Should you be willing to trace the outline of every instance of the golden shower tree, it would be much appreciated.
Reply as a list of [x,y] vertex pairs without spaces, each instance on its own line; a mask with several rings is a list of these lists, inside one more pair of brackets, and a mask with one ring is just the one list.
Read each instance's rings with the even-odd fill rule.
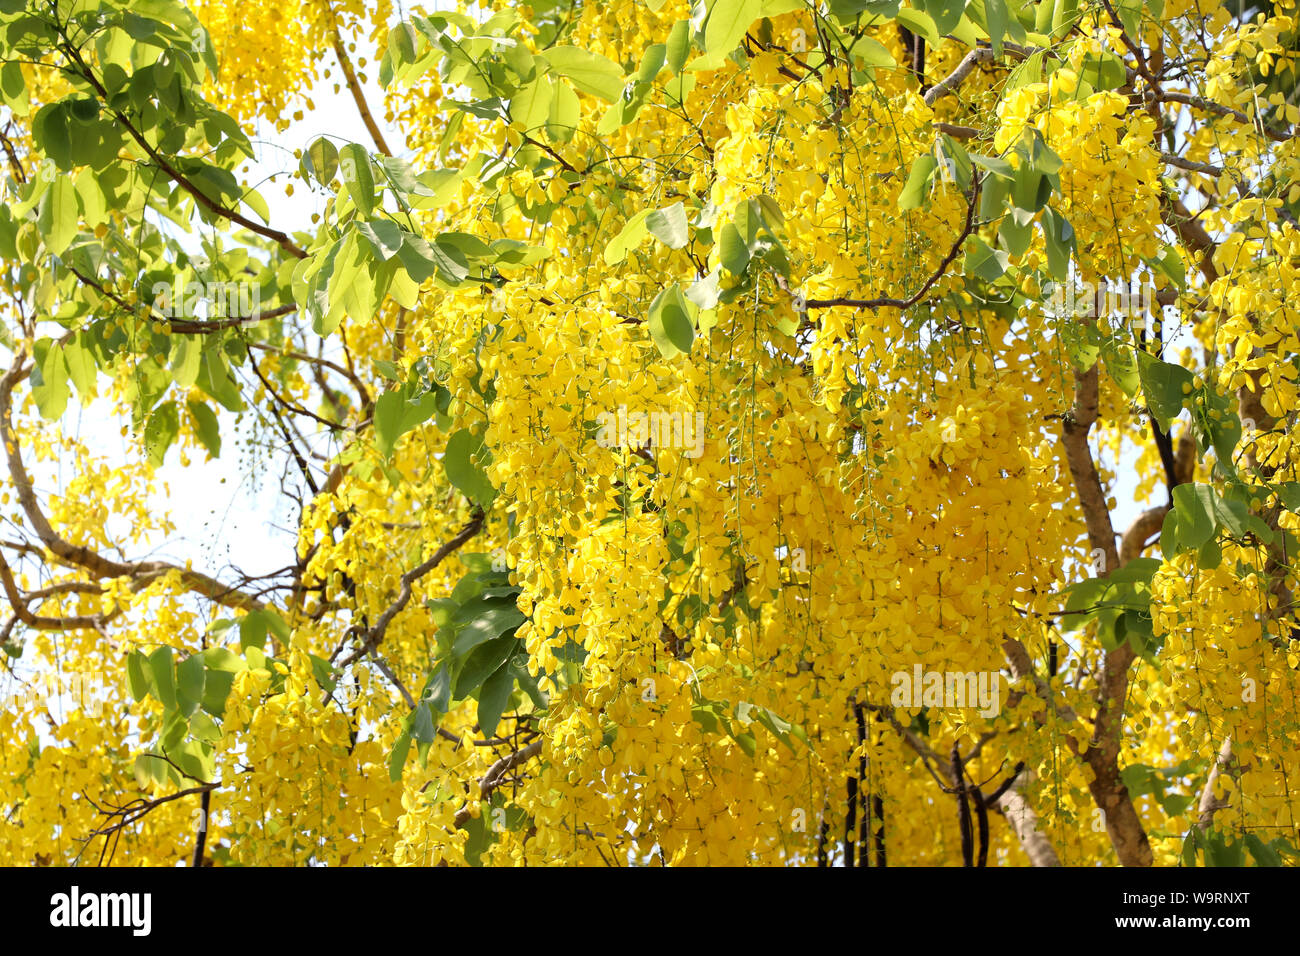
[[[399,12],[350,0],[0,0],[3,308],[3,469],[0,862],[26,864],[302,864],[1281,865],[1296,859],[1300,650],[1292,568],[1300,501],[1296,452],[1300,252],[1294,4],[1258,10],[1186,0],[686,0],[506,3]],[[185,519],[158,506],[160,467],[237,468],[278,482],[293,522],[276,572],[258,576],[156,548]],[[251,181],[256,129],[285,138],[328,83],[355,104],[369,139],[310,138],[270,181]],[[265,196],[297,187],[317,203],[310,230],[286,228]],[[127,445],[119,461],[72,427],[83,406]]]

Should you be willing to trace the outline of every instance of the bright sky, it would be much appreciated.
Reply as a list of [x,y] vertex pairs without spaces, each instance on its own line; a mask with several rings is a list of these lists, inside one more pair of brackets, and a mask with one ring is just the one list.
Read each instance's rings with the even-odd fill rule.
[[[148,542],[155,549],[150,556],[182,561],[192,557],[195,568],[229,580],[231,566],[251,574],[275,570],[293,562],[294,505],[282,497],[279,478],[283,471],[283,454],[267,464],[264,449],[252,453],[238,441],[249,436],[250,415],[238,426],[232,413],[221,410],[222,455],[205,464],[203,451],[191,455],[190,467],[180,466],[178,448],[171,449],[163,466],[157,469],[156,507],[170,513],[178,531],[168,539]],[[325,196],[294,179],[294,196],[286,196],[284,188],[290,180],[282,175],[272,184],[268,176],[298,168],[292,151],[303,148],[320,134],[332,137],[337,144],[351,140],[373,150],[373,145],[331,52],[325,61],[334,74],[309,91],[316,107],[282,134],[268,128],[248,131],[258,156],[244,178],[267,199],[273,227],[288,232],[311,227],[311,214],[324,211]],[[98,401],[84,408],[73,397],[64,418],[64,426],[95,453],[108,456],[110,461],[125,461],[133,454],[120,430],[121,423],[106,402]],[[359,47],[357,55],[367,55],[365,98],[391,149],[400,150],[405,140],[398,130],[383,121],[383,94],[374,79],[374,59]],[[34,468],[43,493],[59,488],[76,473],[74,462],[60,462],[46,472]],[[116,518],[109,523],[122,540],[130,540],[129,528]],[[340,82],[340,92],[334,93],[333,82]],[[130,558],[147,557],[132,550]]]

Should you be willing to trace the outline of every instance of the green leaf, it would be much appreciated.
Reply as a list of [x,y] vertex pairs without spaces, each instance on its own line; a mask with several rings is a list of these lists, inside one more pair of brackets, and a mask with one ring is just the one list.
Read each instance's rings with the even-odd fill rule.
[[976,276],[988,282],[995,281],[1005,273],[1009,262],[1009,256],[1005,251],[993,249],[977,236],[973,236],[965,260],[964,270],[966,274]]
[[1137,355],[1138,371],[1148,406],[1162,429],[1167,432],[1173,419],[1180,413],[1187,396],[1191,394],[1194,376],[1191,372],[1178,365],[1167,363],[1144,351],[1139,351]]
[[654,43],[647,47],[643,54],[637,74],[637,82],[642,83],[651,83],[663,68],[667,59],[667,46],[663,43]]
[[474,462],[483,449],[482,436],[462,427],[448,439],[442,462],[449,481],[474,501],[486,509],[490,505],[496,493],[483,469]]
[[1173,491],[1174,508],[1178,516],[1178,541],[1181,549],[1198,549],[1213,538],[1216,531],[1215,496],[1213,489],[1206,485],[1182,484],[1175,487]]
[[1048,263],[1048,274],[1060,283],[1069,278],[1069,261],[1071,253],[1077,245],[1073,228],[1066,219],[1049,206],[1043,211],[1040,222],[1044,237]]
[[469,272],[468,261],[464,253],[454,245],[437,242],[431,244],[421,237],[411,233],[404,233],[404,240],[397,254],[408,275],[418,284],[436,275],[443,280],[452,284],[459,283],[467,277]]
[[493,240],[490,245],[499,262],[508,265],[530,265],[549,257],[549,250],[543,246],[529,244],[522,241],[502,238]]
[[177,706],[172,651],[170,647],[164,646],[155,650],[148,658],[148,671],[152,678],[152,688],[165,709],[170,710]]
[[203,698],[206,670],[203,658],[198,655],[191,655],[176,666],[177,680],[176,688],[178,704],[182,713],[188,717],[194,714],[199,708]]
[[524,131],[530,131],[545,125],[549,116],[553,97],[553,82],[548,75],[543,74],[517,92],[510,102],[510,112],[512,121]]
[[507,664],[502,664],[484,683],[479,696],[477,715],[480,730],[484,737],[489,739],[494,736],[502,714],[507,704],[514,686],[514,676]]
[[545,51],[543,55],[546,61],[555,72],[569,79],[577,89],[612,103],[621,96],[624,85],[624,72],[617,64],[605,57],[577,47],[567,46],[557,46]]
[[1053,151],[1037,128],[1030,126],[1026,132],[1029,142],[1027,154],[1030,168],[1046,177],[1054,176],[1060,172],[1063,167],[1063,162],[1060,156]]
[[339,151],[332,141],[323,136],[318,136],[308,147],[304,154],[304,158],[309,172],[322,186],[328,186],[337,174],[339,167]]
[[427,744],[432,742],[436,734],[436,723],[434,719],[432,710],[427,703],[419,703],[408,719],[408,727],[412,737],[417,743]]
[[53,255],[62,256],[76,235],[79,215],[78,197],[71,177],[57,174],[49,189],[42,198],[37,224],[44,238],[46,246]]
[[424,188],[420,182],[413,167],[406,161],[397,157],[378,155],[375,159],[389,186],[405,201],[409,200],[412,193],[418,190],[423,192]]
[[470,866],[479,867],[483,865],[482,856],[496,840],[489,818],[485,813],[477,817],[473,817],[466,821],[461,828],[468,834],[464,844],[464,854],[466,861]]
[[339,683],[339,679],[328,660],[313,654],[308,654],[314,680],[323,691],[328,694],[333,694]]
[[1104,359],[1107,372],[1129,398],[1134,398],[1140,385],[1140,380],[1138,375],[1134,348],[1124,345],[1111,335],[1101,339],[1101,352]]
[[27,86],[20,63],[16,60],[9,60],[0,69],[0,93],[3,97],[3,101],[17,116],[26,116],[29,111],[29,96]]
[[[190,733],[197,743],[214,744],[221,738],[221,730],[207,713],[200,711],[194,714],[190,720]],[[211,775],[210,771],[200,774],[201,778],[206,779]]]
[[1017,207],[1034,212],[1044,207],[1051,195],[1051,183],[1047,176],[1026,161],[1015,170],[1011,193],[1011,201]]
[[[711,310],[715,308],[719,300],[720,289],[719,288],[720,270],[715,269],[705,277],[696,281],[685,293],[687,299],[693,303],[701,310]],[[706,331],[706,325],[700,324],[701,331]]]
[[219,457],[221,449],[221,441],[219,424],[216,415],[204,401],[188,400],[187,406],[193,421],[195,434],[213,459]]
[[679,74],[685,64],[691,48],[691,33],[689,20],[679,20],[674,25],[666,42],[666,65],[675,74]]
[[169,782],[174,771],[161,757],[151,754],[141,754],[136,757],[133,766],[133,776],[141,788],[145,788],[155,785],[163,785]]
[[1180,543],[1178,539],[1178,516],[1176,510],[1170,509],[1166,514],[1162,524],[1161,534],[1159,539],[1161,550],[1165,560],[1170,560],[1180,551]]
[[1152,619],[1148,608],[1143,610],[1133,609],[1126,610],[1116,619],[1115,628],[1117,643],[1127,642],[1140,656],[1154,664],[1163,641],[1154,635]]
[[1245,840],[1230,841],[1227,834],[1212,830],[1202,834],[1201,838],[1204,851],[1205,865],[1209,867],[1240,867],[1244,865],[1246,844]]
[[204,392],[215,399],[228,410],[238,412],[243,410],[243,404],[237,384],[221,349],[209,347],[205,349],[196,382]]
[[68,386],[68,370],[62,349],[46,337],[34,345],[34,362],[30,378],[33,397],[42,416],[49,420],[57,419],[65,410],[70,394]]
[[1118,11],[1119,17],[1129,37],[1136,37],[1141,35],[1141,18],[1143,4],[1142,0],[1116,0],[1115,6]]
[[944,182],[954,182],[963,191],[968,191],[971,185],[973,169],[970,154],[960,142],[945,133],[940,133],[939,155]]
[[454,688],[454,699],[462,699],[469,696],[481,686],[504,662],[510,658],[521,642],[513,636],[505,636],[483,644],[473,650],[464,662],[456,676]]
[[[202,710],[218,719],[223,717],[226,703],[236,672],[221,668],[212,667],[206,672],[201,703]],[[224,648],[209,648],[205,655],[214,650],[224,651]],[[242,666],[242,661],[231,655]]]
[[[210,670],[235,674],[247,667],[245,661],[226,647],[210,647],[200,653],[206,665]],[[214,635],[227,633],[234,624],[230,619],[214,622],[209,631]]]
[[901,8],[896,17],[896,21],[915,34],[922,36],[930,45],[932,49],[940,46],[941,38],[935,20],[925,11],[909,8]]
[[150,464],[156,467],[161,465],[169,448],[179,433],[180,424],[178,408],[174,402],[169,401],[160,405],[153,410],[144,431],[144,440]]
[[573,138],[581,118],[581,107],[576,93],[569,84],[555,83],[546,132],[549,138],[555,143],[565,143]]
[[849,57],[853,60],[861,60],[863,67],[880,67],[888,69],[897,67],[897,62],[889,51],[879,40],[867,35],[863,35],[856,40],[849,51]]
[[695,61],[691,68],[708,70],[715,69],[722,65],[726,58],[740,43],[750,25],[763,15],[763,0],[714,0],[710,8],[703,34],[705,55]]
[[1095,321],[1077,321],[1070,319],[1061,322],[1058,332],[1062,347],[1071,361],[1072,366],[1078,371],[1087,371],[1097,362],[1101,351],[1102,337]]
[[1010,17],[1007,6],[1006,0],[985,0],[986,25],[993,51],[995,57],[1002,57],[1003,43],[1010,24]]
[[719,238],[719,258],[721,265],[734,275],[743,275],[751,258],[751,254],[747,243],[734,223],[727,223],[722,229]]
[[427,681],[421,697],[433,711],[439,714],[444,714],[449,711],[451,704],[451,679],[452,675],[449,662],[445,661],[438,665]]
[[86,337],[84,332],[69,341],[63,346],[64,360],[71,380],[84,400],[94,396],[98,370],[93,354],[82,342]]
[[651,214],[657,210],[647,208],[640,211],[631,217],[617,235],[604,248],[604,257],[607,265],[616,265],[624,261],[629,251],[637,246],[648,234],[647,221]]
[[248,612],[241,621],[239,627],[241,651],[251,648],[264,648],[268,633],[273,633],[282,641],[287,641],[290,636],[289,629],[277,612],[268,608]]
[[[357,309],[354,286],[369,280],[367,257],[358,238],[359,232],[351,229],[326,257],[317,278],[320,284],[317,290],[324,293],[324,304],[313,323],[315,332],[323,336],[333,333],[347,311]],[[366,319],[370,316],[357,316]]]
[[44,105],[37,113],[32,122],[33,137],[37,146],[61,171],[71,171],[74,164],[72,157],[72,141],[68,114],[63,102]]
[[[1044,50],[1038,50],[1013,69],[1004,86],[1004,91],[1009,92],[1023,87],[1030,84],[1041,82],[1043,78]],[[1040,0],[1040,10],[1045,9],[1051,11],[1053,7],[1052,0]]]
[[1010,257],[1017,258],[1023,255],[1030,246],[1033,236],[1033,214],[1013,206],[999,225],[998,236],[1000,244],[1008,253]]
[[1176,248],[1172,246],[1166,246],[1160,258],[1144,259],[1151,267],[1165,276],[1180,289],[1184,289],[1186,285],[1186,264]]
[[189,388],[199,380],[199,368],[203,360],[203,341],[197,336],[172,336],[172,379],[183,389]]
[[689,237],[684,203],[678,202],[665,209],[651,211],[645,220],[645,225],[649,232],[671,249],[679,249],[686,245]]
[[400,438],[406,433],[422,424],[432,417],[436,409],[436,395],[430,391],[413,400],[408,398],[408,389],[404,387],[386,392],[376,400],[374,408],[374,425],[377,448],[387,457],[391,456]]
[[899,196],[898,208],[905,211],[918,208],[924,203],[928,196],[931,178],[938,164],[935,156],[929,152],[917,157],[913,162],[908,179]]
[[649,328],[652,339],[662,355],[667,359],[690,351],[694,335],[694,327],[688,302],[682,292],[677,282],[658,294],[651,304],[649,312]]
[[1084,56],[1079,72],[1080,78],[1089,83],[1097,90],[1114,90],[1124,86],[1127,81],[1125,65],[1118,57],[1110,53],[1089,53]]
[[529,673],[526,664],[527,657],[517,656],[510,663],[511,670],[519,687],[527,694],[537,710],[542,711],[548,709],[549,701],[538,685],[538,679]]
[[149,679],[146,674],[147,657],[140,651],[131,651],[127,657],[127,688],[133,699],[138,702],[144,698],[149,691],[150,687]]
[[920,0],[920,6],[924,11],[934,22],[935,28],[940,35],[948,34],[955,28],[961,19],[966,6],[966,0]]
[[389,761],[389,781],[395,783],[401,780],[403,769],[409,754],[411,742],[411,737],[409,733],[404,732],[396,739]]
[[344,184],[354,204],[363,216],[369,218],[375,207],[375,187],[372,168],[367,151],[360,144],[350,143],[345,145],[339,153],[340,168]]
[[416,32],[412,24],[405,22],[400,22],[388,31],[388,49],[393,55],[395,60],[400,66],[413,62],[416,58]]
[[1198,443],[1203,454],[1211,446],[1215,450],[1218,469],[1225,475],[1236,475],[1236,469],[1233,458],[1236,447],[1242,436],[1242,426],[1235,401],[1227,394],[1220,393],[1211,385],[1206,384],[1196,393],[1200,400],[1194,411],[1193,422]]
[[514,605],[512,598],[505,607],[501,605],[487,607],[465,626],[460,629],[452,649],[453,656],[459,658],[464,656],[481,644],[496,639],[506,632],[515,629],[527,619]]
[[471,234],[458,232],[447,232],[437,235],[436,244],[446,249],[457,249],[468,259],[493,261],[499,258],[501,252],[477,236]]
[[1280,838],[1266,845],[1256,834],[1251,833],[1246,836],[1245,840],[1246,846],[1259,867],[1283,867],[1283,861],[1281,855],[1275,847],[1278,842],[1286,842]]
[[[768,709],[752,705],[748,705],[752,714],[757,721],[771,732],[787,747],[793,752],[794,748],[791,738],[798,738],[807,744],[807,737],[802,728],[795,726]],[[739,717],[740,704],[737,704],[737,716]]]
[[356,222],[357,233],[364,238],[381,261],[387,261],[400,252],[409,235],[396,223],[390,220],[379,219]]
[[692,718],[706,733],[721,734],[728,732],[727,724],[722,705],[716,701],[706,701],[692,706]]
[[[992,222],[998,220],[1004,213],[1011,187],[1012,181],[995,174],[983,178],[980,194],[979,207],[979,217],[984,220]],[[978,165],[981,157],[971,156]]]

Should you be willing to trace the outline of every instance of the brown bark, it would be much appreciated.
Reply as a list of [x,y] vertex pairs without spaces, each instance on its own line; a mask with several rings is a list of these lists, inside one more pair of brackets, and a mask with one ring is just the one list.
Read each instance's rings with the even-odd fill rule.
[[[1130,667],[1136,655],[1128,643],[1104,654],[1096,694],[1097,707],[1090,741],[1082,756],[1094,774],[1088,786],[1096,805],[1103,811],[1107,833],[1121,863],[1126,866],[1150,866],[1154,860],[1149,841],[1121,775],[1118,761]],[[1105,562],[1103,577],[1122,565],[1105,496],[1088,443],[1088,434],[1098,415],[1098,368],[1095,364],[1090,370],[1076,373],[1075,405],[1063,424],[1063,444],[1083,512],[1091,547],[1102,552]],[[1138,519],[1139,529],[1126,537],[1132,542],[1153,519],[1144,516]],[[1141,552],[1141,546],[1130,543],[1126,549],[1129,560]]]

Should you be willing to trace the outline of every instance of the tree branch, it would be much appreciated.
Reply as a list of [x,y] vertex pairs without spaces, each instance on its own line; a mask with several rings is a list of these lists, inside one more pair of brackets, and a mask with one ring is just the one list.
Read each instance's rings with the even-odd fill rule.
[[337,25],[332,24],[331,28],[333,48],[345,78],[347,86],[364,124],[378,151],[389,158],[392,154],[367,104],[359,81],[344,47]]
[[108,558],[89,548],[70,543],[56,532],[39,506],[29,474],[25,467],[12,421],[12,391],[16,384],[27,377],[32,368],[23,366],[25,356],[18,352],[10,369],[0,380],[0,436],[4,441],[9,472],[21,506],[41,542],[60,560],[84,569],[96,577],[128,577],[145,583],[170,573],[175,573],[186,588],[232,609],[253,610],[265,607],[261,601],[202,573],[161,561],[120,562]]
[[994,57],[992,48],[983,47],[970,50],[949,75],[929,89],[923,97],[924,101],[928,106],[932,106],[940,99],[962,82],[971,73],[980,65],[993,62]]
[[287,234],[260,224],[210,198],[153,147],[129,119],[118,109],[112,105],[112,99],[103,85],[86,63],[74,45],[65,39],[60,49],[76,67],[78,74],[88,82],[103,102],[108,112],[112,114],[155,165],[174,182],[191,195],[197,204],[219,218],[227,219],[277,243],[283,250],[297,258],[306,258],[306,252],[294,243]]
[[446,542],[428,559],[402,575],[398,595],[383,612],[369,631],[361,646],[340,661],[339,668],[343,667],[363,656],[382,642],[386,631],[393,618],[405,608],[411,597],[413,584],[436,568],[439,564],[477,534],[484,524],[485,516],[480,507],[475,509],[470,521],[451,539]]
[[1203,832],[1212,826],[1214,814],[1220,809],[1224,809],[1230,805],[1228,801],[1216,799],[1214,792],[1214,786],[1222,772],[1226,771],[1232,760],[1232,737],[1230,733],[1225,738],[1218,754],[1212,766],[1198,804],[1198,820],[1195,825],[1197,830]]
[[[479,793],[480,801],[489,799],[494,791],[504,782],[505,775],[512,769],[541,753],[544,739],[539,738],[522,749],[509,754],[496,761],[479,781]],[[467,806],[456,813],[454,820],[455,826],[462,827],[473,815]]]
[[[1021,845],[1034,866],[1061,866],[1059,858],[1050,842],[1039,828],[1037,815],[1019,789],[1020,781],[1025,777],[1023,773],[1014,778],[1013,782],[1004,792],[988,801],[988,805],[993,807],[1006,818]],[[932,749],[911,730],[902,726],[890,708],[869,704],[868,709],[882,713],[912,750],[920,756],[925,767],[934,775],[935,771],[929,766],[932,761],[952,787],[955,783],[950,776],[950,770]]]
[[920,301],[925,295],[946,273],[948,268],[960,252],[965,241],[973,232],[975,211],[978,200],[980,181],[978,173],[973,173],[973,177],[964,226],[939,266],[914,294],[905,299],[886,297],[871,299],[858,299],[847,297],[839,297],[831,299],[810,299],[805,302],[805,309],[809,310],[841,306],[875,309],[887,307],[906,309]]
[[[1128,642],[1104,654],[1097,690],[1097,706],[1092,737],[1083,757],[1094,772],[1089,787],[1097,806],[1103,810],[1108,834],[1122,864],[1129,866],[1149,866],[1154,861],[1149,842],[1119,771],[1118,759],[1128,681],[1128,670],[1136,655]],[[1095,364],[1087,372],[1076,371],[1076,393],[1073,409],[1064,420],[1063,445],[1083,512],[1092,548],[1104,556],[1103,578],[1121,565],[1105,494],[1088,445],[1088,433],[1098,416],[1098,368]]]

